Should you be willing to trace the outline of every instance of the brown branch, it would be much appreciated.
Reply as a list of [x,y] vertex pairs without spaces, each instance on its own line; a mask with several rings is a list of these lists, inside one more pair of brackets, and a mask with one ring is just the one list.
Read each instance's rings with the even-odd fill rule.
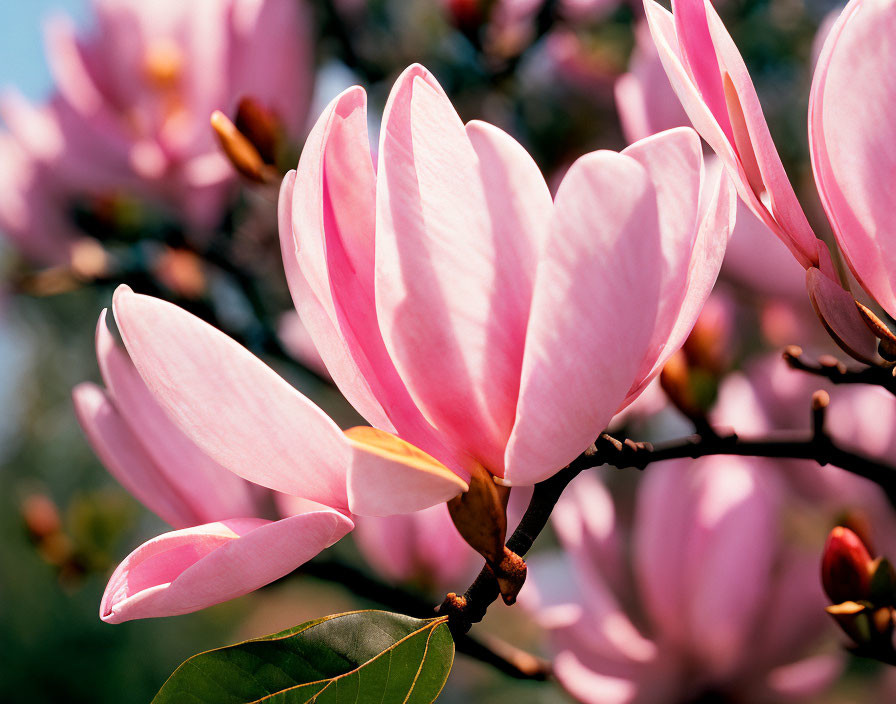
[[882,366],[864,366],[859,368],[849,367],[832,355],[822,355],[814,362],[806,359],[801,348],[795,345],[790,345],[783,352],[783,357],[787,364],[793,369],[824,378],[834,384],[864,384],[880,386],[896,395],[896,367]]
[[[536,485],[529,506],[517,529],[507,542],[508,549],[524,557],[546,525],[555,506],[565,488],[581,471],[606,465],[622,468],[644,469],[650,464],[665,460],[723,455],[812,460],[822,466],[830,464],[877,483],[883,489],[891,503],[896,507],[896,467],[841,445],[831,438],[824,429],[824,417],[827,406],[827,395],[822,392],[813,396],[812,413],[813,429],[810,434],[781,434],[759,439],[743,439],[734,434],[697,435],[657,447],[647,443],[637,443],[630,440],[620,441],[607,434],[602,434],[595,443],[572,463],[549,479]],[[463,595],[448,594],[438,611],[448,615],[452,632],[459,636],[481,621],[490,605],[498,598],[499,590],[491,569],[486,565]]]

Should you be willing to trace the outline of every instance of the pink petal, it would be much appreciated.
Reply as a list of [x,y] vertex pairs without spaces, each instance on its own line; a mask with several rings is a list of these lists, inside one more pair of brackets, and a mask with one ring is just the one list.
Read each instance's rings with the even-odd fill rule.
[[627,577],[623,556],[623,546],[618,532],[615,508],[610,493],[601,481],[592,474],[582,474],[562,495],[552,515],[552,524],[564,549],[575,563],[580,574],[584,574],[590,570],[596,570],[616,594],[624,593]]
[[694,325],[716,281],[734,222],[735,196],[726,175],[718,173],[708,177],[704,174],[700,141],[691,128],[680,128],[662,133],[636,143],[622,153],[639,161],[649,173],[657,191],[661,231],[662,255],[665,261],[661,286],[662,295],[652,336],[635,387],[626,400],[626,405],[655,378],[671,355],[681,347]]
[[[296,309],[335,382],[349,401],[367,421],[378,427],[391,430],[395,428],[382,405],[386,394],[362,343],[375,345],[379,336],[372,304],[372,263],[374,199],[374,174],[367,140],[366,101],[362,88],[352,88],[336,98],[327,108],[307,139],[297,171],[286,175],[280,193],[280,232],[283,260]],[[340,283],[346,283],[352,288],[342,298],[355,303],[354,313],[366,303],[369,308],[357,316],[340,315],[335,300],[340,291],[330,281],[330,252],[340,256]],[[335,171],[332,183],[324,177],[327,162],[342,165]],[[365,338],[358,338],[352,325],[357,325]],[[353,175],[352,183],[345,182],[347,174]]]
[[389,433],[368,427],[355,427],[346,432],[353,452],[347,479],[348,504],[352,513],[369,516],[384,516],[414,512],[449,500],[468,490],[468,484],[445,466],[418,448]]
[[350,520],[336,511],[326,510],[296,516],[273,522],[252,518],[233,519],[164,534],[140,546],[122,562],[111,577],[100,606],[100,617],[108,623],[119,623],[134,619],[178,615],[192,612],[244,595],[288,574],[348,533],[354,527]]
[[242,478],[269,488],[294,494],[340,509],[346,508],[345,480],[351,452],[339,428],[322,411],[247,350],[216,329],[172,304],[135,293],[123,286],[118,288],[112,303],[116,321],[132,361],[157,400],[183,432],[213,459]]
[[[701,156],[698,138],[689,128],[666,132],[635,144],[621,155],[599,152],[582,158],[570,170],[556,195],[554,239],[547,247],[540,265],[529,328],[517,420],[507,449],[508,478],[517,484],[543,480],[576,457],[602,430],[624,402],[634,400],[667,357],[683,343],[715,281],[730,227],[731,197],[723,180],[701,189]],[[630,385],[619,397],[619,387]]]
[[896,28],[896,10],[891,3],[875,0],[851,1],[831,31],[820,56],[812,88],[809,118],[810,142],[813,167],[822,200],[840,246],[856,278],[890,315],[896,315],[896,256],[892,235],[892,205],[896,198],[893,174],[896,170],[896,135],[892,127],[892,116],[896,108],[896,81],[890,70],[881,70],[896,63],[896,47],[892,41]]
[[104,391],[94,384],[84,383],[74,388],[73,401],[78,420],[92,448],[108,471],[136,498],[166,522],[177,528],[197,525],[203,521],[196,510],[176,488],[169,483]]
[[433,450],[435,432],[411,399],[384,345],[374,302],[375,177],[367,132],[366,96],[357,86],[343,93],[332,102],[312,132],[299,165],[293,193],[291,224],[300,276],[305,280],[292,283],[294,300],[337,383],[351,403],[375,426],[390,431],[398,429],[406,440]]
[[472,122],[466,130],[438,84],[421,66],[411,66],[396,83],[384,114],[377,185],[377,247],[376,304],[386,345],[418,408],[456,445],[497,476],[504,473],[504,447],[513,423],[531,291],[535,249],[543,236],[551,205],[546,184],[529,156],[511,138],[495,128]]
[[870,364],[876,362],[877,340],[859,315],[853,296],[834,281],[815,267],[807,270],[806,284],[810,299],[821,321],[833,339],[851,355],[860,360]]
[[684,557],[690,536],[691,522],[685,519],[691,509],[693,498],[692,483],[680,463],[661,463],[646,473],[638,490],[632,547],[635,578],[641,599],[659,640],[679,646],[687,642],[685,603],[687,599],[688,589]]
[[754,468],[754,462],[738,458],[721,457],[701,460],[696,472],[695,500],[688,513],[678,519],[691,525],[689,541],[681,563],[688,589],[685,604],[690,639],[712,673],[722,678],[737,668],[754,646],[753,629],[762,615],[772,576],[778,530],[775,499]]
[[151,460],[164,480],[186,500],[198,518],[187,525],[195,525],[230,518],[255,515],[257,507],[252,486],[217,463],[199,449],[168,417],[153,397],[124,351],[115,342],[106,324],[106,311],[102,311],[96,333],[97,357],[104,380],[118,412],[136,436],[139,447]]

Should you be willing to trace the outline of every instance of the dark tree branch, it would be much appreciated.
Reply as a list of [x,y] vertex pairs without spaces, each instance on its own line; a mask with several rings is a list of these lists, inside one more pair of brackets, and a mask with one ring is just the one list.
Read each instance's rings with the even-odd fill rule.
[[896,395],[896,377],[894,373],[896,367],[878,366],[866,366],[858,368],[847,367],[844,363],[831,355],[821,355],[815,363],[806,359],[801,348],[795,345],[790,345],[783,351],[783,357],[789,366],[793,369],[824,378],[834,384],[864,384],[880,386]]
[[[822,392],[813,397],[812,411],[813,429],[810,434],[782,434],[760,439],[745,440],[733,433],[720,435],[715,432],[706,436],[697,435],[657,447],[647,443],[637,443],[630,440],[620,441],[607,434],[602,434],[595,443],[572,463],[549,479],[536,485],[528,508],[517,529],[507,542],[508,549],[524,557],[547,523],[555,505],[568,484],[583,470],[608,465],[623,468],[645,469],[649,464],[665,460],[723,455],[812,460],[822,466],[830,464],[875,482],[883,489],[892,504],[896,506],[896,467],[840,445],[829,436],[824,428],[824,417],[828,396]],[[498,585],[490,568],[486,566],[463,595],[449,594],[440,606],[439,611],[449,616],[449,624],[456,635],[466,633],[472,625],[481,621],[489,607],[499,596]]]

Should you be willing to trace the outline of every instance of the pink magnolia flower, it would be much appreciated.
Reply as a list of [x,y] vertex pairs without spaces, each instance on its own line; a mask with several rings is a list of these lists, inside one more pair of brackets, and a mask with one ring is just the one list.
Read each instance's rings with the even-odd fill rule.
[[[116,346],[101,317],[97,340],[98,355],[108,391],[88,385],[75,390],[76,407],[90,442],[114,475],[141,500],[175,526],[188,527],[156,537],[133,551],[112,575],[101,605],[101,618],[109,622],[186,613],[247,593],[287,574],[353,529],[353,513],[406,513],[449,499],[467,488],[463,482],[421,452],[384,433],[363,429],[343,434],[326,415],[233,340],[172,304],[134,293],[122,286],[115,294],[112,310],[131,359]],[[244,458],[251,447],[254,466],[236,474],[256,476],[260,466],[268,466],[272,484],[316,503],[278,522],[258,518],[253,487],[223,469]],[[203,396],[195,395],[170,418],[158,402],[175,390],[170,382],[181,374],[211,376],[212,383]],[[216,437],[199,435],[210,444],[194,443],[197,411],[217,414]]]
[[610,494],[592,474],[579,477],[559,501],[552,520],[566,555],[530,559],[530,579],[519,598],[549,632],[555,656],[554,671],[561,684],[581,702],[600,704],[664,704],[713,698],[758,704],[806,699],[823,691],[840,672],[837,656],[806,656],[826,627],[825,600],[819,583],[817,552],[780,539],[787,508],[769,465],[755,460],[723,457],[665,463],[649,468],[639,487],[632,521],[617,516]]
[[[297,138],[304,128],[312,85],[310,23],[304,3],[297,0],[212,0],[143,2],[139,0],[94,0],[96,24],[92,31],[79,35],[72,22],[61,16],[47,27],[47,52],[56,82],[56,96],[46,108],[32,108],[21,97],[6,98],[2,109],[12,143],[3,149],[19,158],[2,162],[18,180],[22,163],[27,166],[25,183],[0,198],[0,224],[19,242],[33,237],[38,243],[57,234],[40,231],[43,225],[54,224],[42,209],[51,210],[53,219],[62,219],[78,200],[127,195],[169,210],[200,235],[219,223],[235,182],[233,169],[220,151],[208,121],[213,110],[233,111],[240,98],[251,95],[276,114],[287,133]],[[52,247],[27,245],[26,252],[44,261],[59,260]],[[31,172],[49,173],[49,186]]]
[[[327,519],[327,529],[304,532],[287,554],[302,562],[351,527],[348,516],[409,514],[463,493],[477,462],[505,480],[527,485],[551,475],[581,453],[621,406],[635,398],[687,335],[714,281],[729,229],[733,195],[724,179],[705,180],[697,135],[687,128],[650,138],[621,154],[601,152],[586,156],[570,169],[554,204],[532,159],[508,135],[485,123],[462,124],[441,89],[424,69],[414,66],[399,79],[386,109],[377,174],[370,155],[363,91],[353,88],[332,102],[310,136],[297,172],[286,177],[281,193],[280,221],[286,271],[299,313],[337,385],[375,427],[342,431],[319,409],[233,340],[173,305],[119,288],[112,303],[115,319],[131,360],[151,393],[181,431],[214,461],[251,482],[331,508],[286,518],[287,525]],[[122,564],[107,594],[112,603],[158,593],[141,614],[178,613],[210,604],[205,586],[231,554],[207,546],[246,544],[263,555],[263,532],[282,550],[277,525],[248,522],[196,533],[173,533],[144,545]],[[239,584],[253,588],[278,575],[277,561],[247,576],[239,571],[220,581],[228,599]],[[175,573],[183,577],[179,591],[164,587]]]
[[[734,180],[743,202],[785,243],[800,264],[807,269],[807,288],[820,319],[838,342],[860,360],[874,361],[877,342],[859,317],[851,295],[842,288],[825,244],[815,236],[788,180],[768,130],[758,98],[740,54],[708,0],[673,0],[674,16],[650,0],[644,2],[649,25],[668,76],[694,126],[716,152]],[[885,64],[892,42],[887,41],[896,13],[888,3],[871,0],[853,0],[830,33],[818,63],[810,103],[810,143],[816,180],[837,240],[859,282],[889,313],[896,312],[896,298],[889,288],[886,257],[879,254],[879,229],[886,233],[886,193],[881,174],[891,172],[896,150],[883,135],[877,115],[884,114],[894,93],[884,81],[853,81],[854,75],[873,75],[875,66]]]
[[397,81],[385,109],[375,169],[368,139],[365,93],[356,87],[335,98],[311,132],[296,173],[287,175],[281,193],[281,241],[287,274],[296,308],[338,387],[367,421],[416,445],[465,479],[478,464],[507,484],[531,484],[551,476],[586,448],[617,411],[635,399],[687,336],[714,281],[730,227],[731,197],[725,178],[705,179],[699,142],[687,127],[641,141],[620,154],[604,151],[583,156],[569,169],[552,203],[546,183],[531,158],[509,135],[483,122],[462,123],[436,80],[421,66],[411,66]]

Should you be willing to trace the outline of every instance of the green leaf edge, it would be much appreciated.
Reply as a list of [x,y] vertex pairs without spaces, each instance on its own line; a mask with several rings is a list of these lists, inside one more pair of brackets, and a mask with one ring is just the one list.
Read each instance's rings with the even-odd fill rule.
[[[249,639],[233,644],[212,649],[193,655],[178,666],[167,679],[151,702],[153,704],[168,684],[183,667],[193,660],[211,653],[241,646],[249,643],[282,640],[299,634],[326,621],[358,614],[373,613],[390,613],[375,609],[362,609],[327,616],[265,636]],[[417,619],[425,622],[426,625],[410,633],[355,669],[332,678],[303,683],[270,694],[246,704],[259,704],[275,696],[279,696],[285,693],[318,684],[327,683],[318,691],[305,702],[312,702],[332,683],[357,671],[381,657],[408,639],[428,629],[431,631],[424,649],[424,660],[428,650],[430,641],[435,630],[449,621],[447,615],[430,619]],[[412,694],[423,665],[422,659],[408,695]],[[453,665],[455,650],[452,636],[451,664]],[[436,696],[440,696],[447,681],[447,677]]]

